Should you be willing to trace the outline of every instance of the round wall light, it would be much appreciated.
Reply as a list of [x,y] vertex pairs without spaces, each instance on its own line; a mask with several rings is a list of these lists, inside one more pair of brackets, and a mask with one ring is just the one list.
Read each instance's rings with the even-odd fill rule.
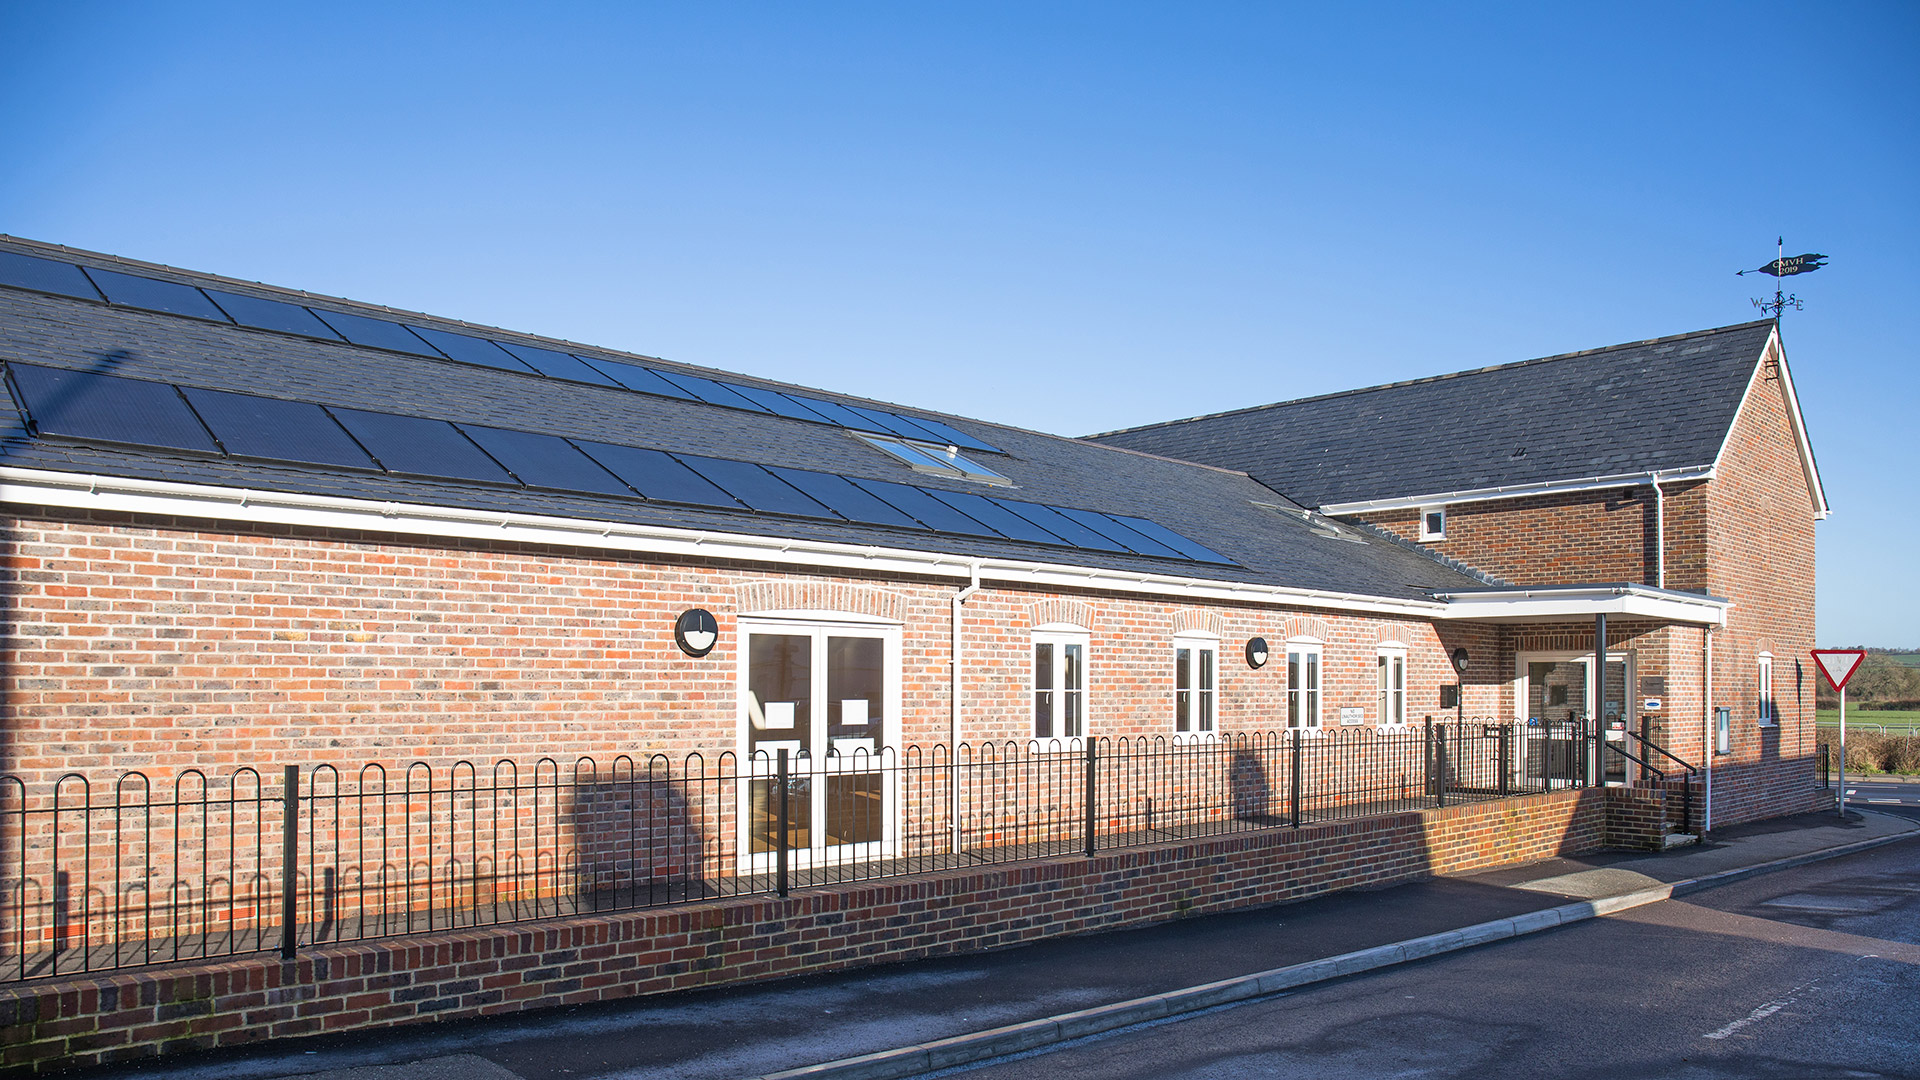
[[1251,668],[1258,669],[1264,666],[1267,662],[1269,654],[1268,643],[1264,638],[1255,637],[1248,640],[1245,650],[1246,661]]
[[707,655],[717,643],[718,635],[717,620],[708,610],[695,608],[685,611],[678,618],[674,626],[674,637],[676,645],[689,656],[700,657]]
[[1469,664],[1469,653],[1465,647],[1457,647],[1450,655],[1451,662],[1457,673],[1463,676],[1467,671]]

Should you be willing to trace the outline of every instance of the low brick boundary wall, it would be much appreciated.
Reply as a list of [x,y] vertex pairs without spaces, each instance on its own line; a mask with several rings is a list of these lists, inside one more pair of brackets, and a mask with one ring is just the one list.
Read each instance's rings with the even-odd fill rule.
[[1301,899],[1333,891],[1577,853],[1604,845],[1613,799],[1605,789],[1589,789],[1100,853],[799,891],[787,898],[758,896],[651,910],[394,938],[311,949],[288,962],[273,954],[14,984],[0,991],[0,1067],[11,1073],[43,1071],[271,1039],[489,1015],[1013,946],[1038,940]]

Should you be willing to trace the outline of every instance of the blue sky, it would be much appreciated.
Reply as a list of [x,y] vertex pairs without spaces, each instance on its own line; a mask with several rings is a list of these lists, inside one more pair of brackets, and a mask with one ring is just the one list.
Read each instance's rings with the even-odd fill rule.
[[0,231],[1073,434],[1745,321],[1772,280],[1733,276],[1773,257],[1773,241],[1832,256],[1829,268],[1791,281],[1808,308],[1787,314],[1786,341],[1835,516],[1818,528],[1821,642],[1920,646],[1920,496],[1913,306],[1920,280],[1920,6],[1909,4],[1388,5],[1138,4],[221,5],[10,2],[0,6]]

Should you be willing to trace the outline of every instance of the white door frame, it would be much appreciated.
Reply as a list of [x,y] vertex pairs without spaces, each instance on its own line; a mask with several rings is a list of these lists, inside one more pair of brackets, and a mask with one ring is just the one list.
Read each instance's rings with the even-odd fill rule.
[[[776,774],[777,760],[771,755],[754,757],[749,736],[752,727],[749,687],[749,641],[752,634],[807,636],[812,639],[808,742],[819,751],[816,757],[789,756],[790,777],[810,778],[809,844],[788,850],[788,867],[796,869],[842,861],[882,858],[898,849],[898,772],[903,721],[901,713],[901,625],[897,622],[841,612],[815,611],[783,611],[742,614],[739,618],[736,676],[736,741],[739,757],[736,803],[739,867],[745,873],[771,873],[776,865],[778,851],[752,852],[752,791],[756,782],[767,782]],[[827,638],[836,636],[873,638],[882,641],[884,692],[880,715],[884,726],[866,767],[856,765],[854,757],[827,754],[828,709]],[[876,771],[882,776],[882,837],[876,842],[826,846],[826,779],[834,775]]]

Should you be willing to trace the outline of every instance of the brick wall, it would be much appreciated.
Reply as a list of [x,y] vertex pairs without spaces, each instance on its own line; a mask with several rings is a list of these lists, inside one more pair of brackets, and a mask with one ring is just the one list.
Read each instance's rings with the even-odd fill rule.
[[[1814,511],[1792,432],[1778,368],[1771,353],[1758,369],[1733,427],[1719,477],[1709,486],[1709,590],[1734,602],[1728,625],[1714,633],[1714,703],[1733,707],[1733,750],[1715,758],[1715,823],[1762,818],[1809,808],[1814,774],[1814,678],[1809,651],[1814,645]],[[1761,652],[1771,652],[1779,725],[1765,728],[1758,723],[1757,657]]]
[[[886,741],[924,744],[948,741],[949,602],[954,582],[798,573],[750,565],[618,556],[518,546],[345,535],[50,512],[13,518],[0,535],[12,620],[1,652],[8,712],[0,768],[39,789],[70,769],[101,776],[139,768],[160,784],[186,767],[222,774],[246,765],[490,760],[737,749],[740,613],[768,609],[821,609],[901,623],[901,715]],[[1453,681],[1446,651],[1466,641],[1485,668],[1471,682],[1468,710],[1485,716],[1499,707],[1495,632],[1402,619],[1085,593],[1069,596],[990,584],[963,607],[964,742],[1031,735],[1031,628],[1066,613],[1090,630],[1088,731],[1104,735],[1171,735],[1174,633],[1196,627],[1220,634],[1218,709],[1220,730],[1259,730],[1285,724],[1285,658],[1254,671],[1241,656],[1247,638],[1265,636],[1278,654],[1294,635],[1324,640],[1323,713],[1332,725],[1347,706],[1377,723],[1376,656],[1383,642],[1407,649],[1409,715],[1436,710],[1440,683]],[[671,642],[674,617],[695,605],[716,613],[720,644],[703,659],[684,657]]]
[[132,1060],[192,1049],[513,1012],[1012,946],[1047,938],[1295,900],[1332,891],[1582,852],[1605,843],[1610,792],[1585,790],[1112,852],[865,884],[627,914],[386,940],[307,951],[288,963],[274,956],[18,984],[0,990],[0,1067],[23,1072]]

